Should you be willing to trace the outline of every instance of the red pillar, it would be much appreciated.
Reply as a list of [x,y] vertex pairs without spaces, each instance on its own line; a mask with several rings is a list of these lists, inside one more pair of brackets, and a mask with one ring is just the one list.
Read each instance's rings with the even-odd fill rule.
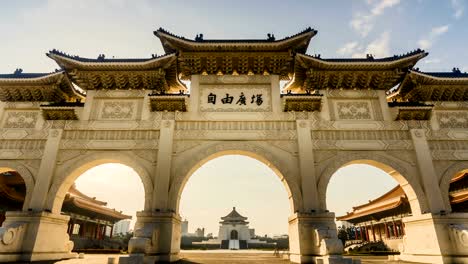
[[95,224],[95,231],[94,235],[95,233],[94,237],[95,239],[99,239],[100,226],[99,222],[96,226]]
[[375,231],[374,230],[374,226],[371,222],[372,236],[373,234],[373,241],[376,242]]
[[358,238],[357,228],[358,227],[354,226],[355,240],[359,239]]
[[367,226],[368,225],[364,224],[364,239],[365,241],[369,241],[369,238],[367,232]]
[[378,227],[379,235],[379,239],[382,240],[384,239],[382,239],[381,224],[378,224],[377,227]]
[[110,234],[110,238],[112,238],[113,234],[113,226],[114,228],[113,224],[111,227]]
[[386,238],[390,238],[390,236],[387,223],[385,222],[384,224],[386,236]]
[[360,235],[360,239],[363,240],[365,239],[363,237],[362,226],[359,226]]
[[82,222],[80,225],[79,236],[81,237],[85,237],[86,234],[85,231],[86,233],[85,229],[86,227],[85,222]]
[[395,237],[398,237],[398,235],[395,221],[393,221],[393,228]]

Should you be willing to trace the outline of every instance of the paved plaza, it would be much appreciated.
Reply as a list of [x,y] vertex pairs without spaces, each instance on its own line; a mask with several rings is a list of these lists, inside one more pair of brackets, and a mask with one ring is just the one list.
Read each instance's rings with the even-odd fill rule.
[[[257,263],[280,264],[288,264],[292,262],[282,259],[274,255],[272,251],[241,250],[235,251],[224,250],[190,251],[183,251],[182,249],[181,254],[182,259],[176,263],[185,264],[204,264],[227,263],[238,264]],[[107,264],[109,257],[118,258],[126,255],[116,255],[94,254],[85,254],[84,258],[59,261],[55,264]],[[362,264],[391,263],[406,263],[404,262],[389,262],[385,256],[372,256],[368,257],[351,257],[354,259],[360,259]]]

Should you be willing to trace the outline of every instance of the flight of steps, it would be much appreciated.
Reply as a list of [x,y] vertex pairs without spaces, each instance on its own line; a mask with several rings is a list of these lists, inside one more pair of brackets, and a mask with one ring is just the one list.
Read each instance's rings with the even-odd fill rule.
[[229,240],[229,249],[233,249],[237,250],[240,249],[239,244],[239,240]]

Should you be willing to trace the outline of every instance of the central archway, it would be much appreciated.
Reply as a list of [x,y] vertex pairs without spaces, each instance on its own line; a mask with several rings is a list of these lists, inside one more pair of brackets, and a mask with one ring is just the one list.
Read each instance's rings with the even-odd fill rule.
[[[301,207],[301,194],[296,187],[296,171],[292,168],[297,161],[293,159],[288,163],[287,157],[280,155],[286,153],[276,153],[264,146],[241,144],[217,144],[200,146],[194,153],[185,153],[177,158],[173,172],[174,177],[171,182],[169,205],[177,214],[182,215],[199,227],[203,227],[212,232],[210,243],[219,240],[221,248],[228,248],[225,243],[228,240],[241,240],[238,248],[246,248],[248,243],[255,244],[258,239],[267,239],[262,235],[288,234],[288,217]],[[245,210],[254,229],[250,230],[248,226],[234,227],[232,228],[242,228],[233,232],[223,225],[219,226],[217,222],[218,218],[224,215],[226,208],[239,205]],[[269,196],[261,190],[263,185],[267,185],[269,191],[276,190],[275,196]],[[206,192],[206,189],[200,188],[200,181],[206,185],[217,186],[215,190]],[[288,237],[278,238],[283,249],[287,248]],[[181,246],[190,247],[193,246],[184,239]],[[245,166],[252,169],[243,170],[240,166]],[[228,190],[220,192],[224,185]],[[210,210],[204,209],[211,205]],[[273,203],[264,202],[275,200]],[[260,237],[254,230],[259,231]],[[275,217],[275,221],[268,221]],[[214,202],[215,197],[220,197]],[[228,172],[221,172],[228,169]],[[176,166],[180,164],[184,166]]]
[[249,157],[261,162],[271,169],[283,184],[287,192],[290,204],[291,214],[302,208],[302,196],[297,181],[297,166],[292,162],[297,162],[294,158],[291,160],[282,160],[272,151],[257,145],[241,145],[233,143],[220,145],[215,144],[207,147],[201,147],[199,152],[194,150],[197,155],[191,155],[191,152],[187,153],[179,158],[178,162],[185,166],[176,166],[172,174],[176,176],[171,182],[169,194],[169,207],[174,208],[175,212],[179,213],[179,207],[182,192],[188,180],[193,174],[197,170],[207,162],[222,156],[229,155],[239,155]]

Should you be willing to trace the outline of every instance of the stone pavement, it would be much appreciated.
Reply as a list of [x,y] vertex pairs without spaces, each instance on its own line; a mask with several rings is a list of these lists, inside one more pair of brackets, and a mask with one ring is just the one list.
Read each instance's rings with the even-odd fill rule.
[[[181,251],[181,255],[182,259],[176,263],[181,264],[216,264],[220,263],[233,264],[248,264],[257,263],[280,264],[288,264],[291,262],[279,258],[273,255],[273,251],[240,250],[239,251],[219,250],[213,250],[201,251],[192,250],[188,251]],[[115,255],[93,254],[87,254],[81,259],[74,259],[59,261],[55,264],[107,264],[109,256],[110,257],[118,258],[126,255]],[[386,257],[351,257],[361,259],[361,264],[397,263],[404,263],[402,262],[389,262]]]

